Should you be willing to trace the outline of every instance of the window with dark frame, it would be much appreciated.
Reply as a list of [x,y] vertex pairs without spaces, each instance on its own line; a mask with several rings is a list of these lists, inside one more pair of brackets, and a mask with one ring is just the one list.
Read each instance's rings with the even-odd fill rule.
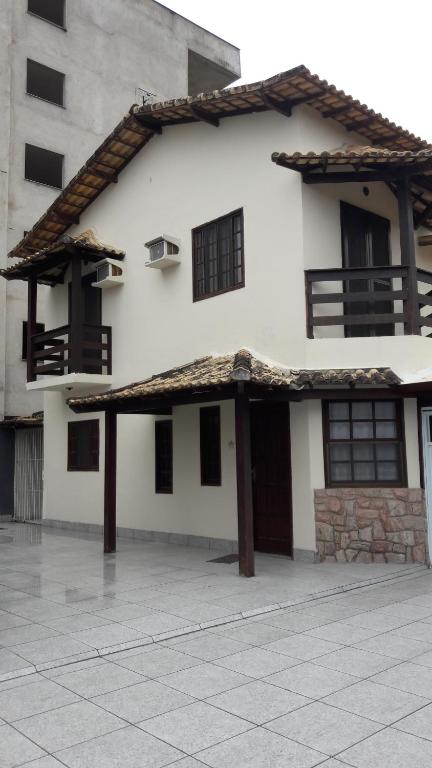
[[220,422],[220,406],[200,407],[200,449],[201,471],[201,485],[206,486],[221,486],[221,445]]
[[26,143],[25,148],[25,179],[44,184],[53,187],[61,189],[63,184],[63,165],[64,155],[32,145]]
[[28,12],[64,29],[65,25],[65,0],[28,0],[28,7],[27,5]]
[[[23,321],[22,326],[22,360],[27,360],[27,325],[28,325],[27,321]],[[42,323],[35,323],[35,334],[43,333],[45,329],[45,325]]]
[[399,486],[405,484],[405,454],[402,421],[402,402],[390,400],[343,400],[324,403],[324,435],[327,487],[338,486]]
[[244,247],[243,224],[243,210],[238,210],[192,230],[193,264],[193,297],[194,301],[206,298],[228,291],[244,287]]
[[169,494],[173,492],[173,441],[172,420],[157,420],[155,423],[155,493],[165,493]]
[[27,84],[26,88],[28,94],[60,106],[64,105],[64,74],[30,59],[27,59]]
[[68,422],[68,452],[67,471],[99,471],[99,421],[97,420],[87,420],[72,422]]

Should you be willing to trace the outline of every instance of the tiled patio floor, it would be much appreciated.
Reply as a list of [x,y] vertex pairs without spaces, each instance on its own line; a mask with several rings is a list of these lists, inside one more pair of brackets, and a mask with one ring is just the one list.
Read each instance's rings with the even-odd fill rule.
[[[432,574],[424,569],[400,569],[397,575],[391,567],[307,565],[269,557],[257,557],[258,578],[247,581],[236,576],[236,566],[205,562],[217,554],[178,547],[120,541],[118,554],[104,559],[98,539],[53,533],[34,526],[8,525],[0,537],[0,662],[4,678],[0,685],[0,767],[53,768],[67,765],[71,768],[199,768],[204,765],[216,768],[307,768],[311,766],[373,768],[426,768],[432,761]],[[178,631],[206,621],[218,622],[209,628],[153,642],[151,636]],[[241,612],[293,599],[294,605],[241,619]],[[97,650],[122,643],[147,644],[97,657]],[[324,596],[326,590],[357,583],[355,590]],[[361,587],[362,580],[380,578],[389,580]]]

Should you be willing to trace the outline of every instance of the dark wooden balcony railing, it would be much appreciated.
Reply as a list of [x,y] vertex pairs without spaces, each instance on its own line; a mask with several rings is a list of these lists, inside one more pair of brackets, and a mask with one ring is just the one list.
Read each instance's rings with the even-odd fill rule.
[[[348,334],[357,335],[356,330],[364,329],[364,335],[368,335],[368,330],[373,328],[376,335],[391,335],[395,333],[395,326],[399,323],[403,324],[405,333],[414,314],[420,328],[432,328],[432,303],[432,272],[422,269],[416,269],[417,283],[414,295],[410,294],[409,279],[409,266],[387,266],[385,267],[313,269],[305,270],[307,338],[314,338],[314,328],[326,326],[343,326]],[[340,305],[328,313],[315,314],[314,308],[325,305]]]
[[39,375],[48,375],[59,376],[69,373],[90,373],[111,375],[112,371],[112,360],[111,327],[84,324],[78,338],[72,334],[70,325],[66,325],[41,333],[35,334],[31,337],[30,348],[30,370],[29,381],[36,380]]

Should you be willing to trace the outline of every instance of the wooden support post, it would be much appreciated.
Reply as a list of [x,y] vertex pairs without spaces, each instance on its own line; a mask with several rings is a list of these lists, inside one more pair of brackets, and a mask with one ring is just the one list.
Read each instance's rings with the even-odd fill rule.
[[235,399],[235,423],[237,494],[238,522],[239,574],[248,577],[254,576],[254,546],[253,523],[252,477],[251,454],[250,411],[250,406],[247,396],[243,394],[238,394]]
[[34,381],[36,377],[34,370],[34,365],[32,336],[36,333],[37,303],[37,282],[35,277],[31,276],[28,281],[28,306],[27,329],[27,381]]
[[83,302],[82,279],[82,269],[81,260],[78,255],[74,255],[72,259],[72,276],[70,300],[71,301],[70,312],[70,330],[69,341],[71,346],[70,353],[70,360],[69,373],[76,372],[82,372],[83,362]]
[[407,177],[403,177],[397,181],[398,199],[401,255],[401,263],[408,268],[408,276],[406,279],[406,288],[408,293],[408,297],[405,303],[406,320],[405,327],[405,333],[421,335],[420,317],[418,297],[417,271],[415,249],[415,237],[413,217],[413,211],[410,187],[410,179]]
[[105,411],[105,456],[104,479],[104,553],[116,552],[116,483],[117,461],[117,414],[113,411]]

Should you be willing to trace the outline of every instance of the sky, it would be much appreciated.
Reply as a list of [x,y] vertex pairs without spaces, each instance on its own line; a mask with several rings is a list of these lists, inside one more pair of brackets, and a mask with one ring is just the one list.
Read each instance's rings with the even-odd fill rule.
[[163,4],[239,47],[241,51],[242,75],[240,82],[254,82],[301,64],[399,125],[432,143],[431,42],[432,16],[432,0],[413,0],[409,3],[398,0],[364,0],[355,3],[351,0],[230,0],[162,0]]

